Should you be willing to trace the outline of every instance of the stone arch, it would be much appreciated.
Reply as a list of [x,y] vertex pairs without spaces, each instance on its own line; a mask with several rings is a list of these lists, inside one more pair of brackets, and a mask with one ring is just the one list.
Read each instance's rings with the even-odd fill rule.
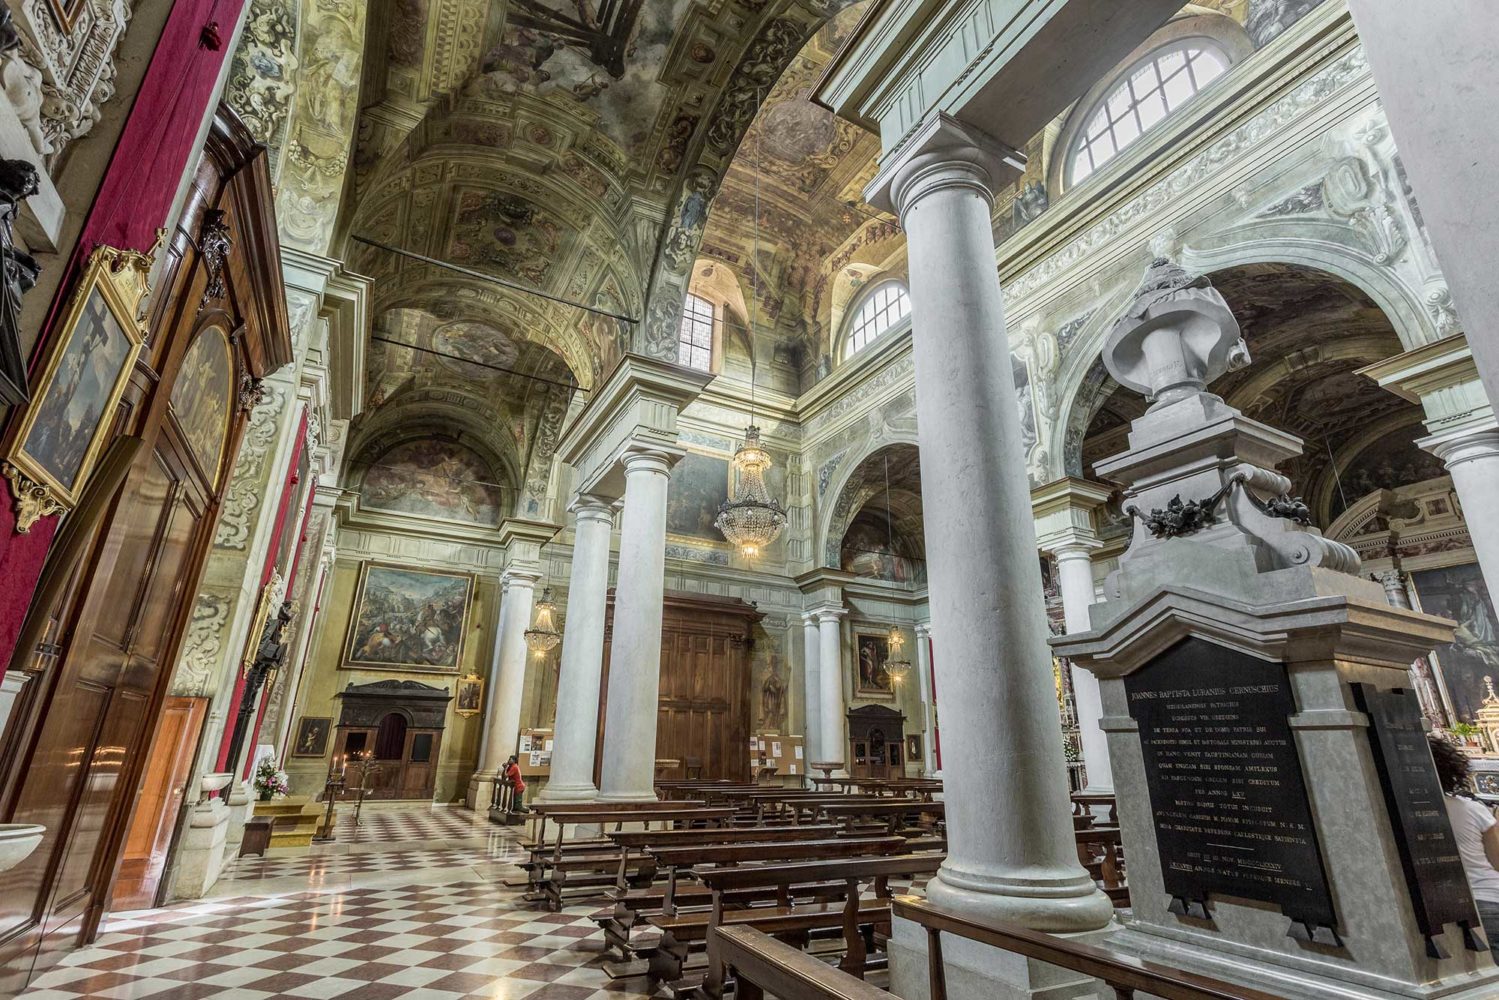
[[[877,483],[870,483],[870,472],[883,473],[883,455],[895,449],[904,463],[910,466],[919,485],[919,453],[915,432],[889,435],[867,443],[857,461],[844,463],[842,471],[824,494],[832,498],[821,514],[818,535],[818,564],[830,568],[840,568],[840,555],[843,538],[855,516],[871,498],[884,491],[884,483],[882,474]],[[895,459],[892,455],[892,481],[896,478]]]

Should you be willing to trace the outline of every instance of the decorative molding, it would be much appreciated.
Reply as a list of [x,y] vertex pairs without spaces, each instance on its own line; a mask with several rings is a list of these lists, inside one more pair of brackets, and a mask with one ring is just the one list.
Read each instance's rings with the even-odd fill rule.
[[0,471],[9,483],[15,510],[15,531],[19,534],[28,534],[32,526],[41,518],[60,513],[69,508],[54,496],[46,485],[35,482],[9,462],[0,463]]

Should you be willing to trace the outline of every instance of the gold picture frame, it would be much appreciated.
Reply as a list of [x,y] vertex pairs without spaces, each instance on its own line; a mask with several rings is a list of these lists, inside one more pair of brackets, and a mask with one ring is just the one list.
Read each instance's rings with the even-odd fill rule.
[[141,301],[149,291],[148,276],[155,254],[100,246],[89,258],[40,373],[32,403],[26,407],[6,444],[1,471],[10,484],[16,508],[16,531],[25,534],[41,518],[73,509],[107,441],[108,432],[148,332],[139,316]]
[[461,717],[470,717],[480,714],[483,709],[483,695],[484,681],[477,674],[469,673],[457,682],[454,702],[455,714]]
[[399,564],[370,561],[361,564],[359,581],[347,633],[342,669],[412,673],[459,674],[473,598],[474,578],[472,574],[419,569]]

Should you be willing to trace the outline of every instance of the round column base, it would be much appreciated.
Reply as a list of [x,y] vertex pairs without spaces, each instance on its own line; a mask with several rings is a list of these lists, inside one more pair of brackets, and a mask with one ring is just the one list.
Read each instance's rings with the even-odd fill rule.
[[586,802],[593,801],[599,798],[599,793],[596,787],[591,783],[560,786],[554,783],[548,783],[544,789],[533,799],[534,803],[569,802]]
[[992,921],[1015,923],[1034,930],[1050,933],[1075,933],[1097,930],[1109,925],[1115,916],[1113,903],[1082,870],[1074,875],[1059,873],[1055,879],[1010,879],[961,871],[945,864],[927,886],[927,898],[936,904],[953,909],[979,922]]

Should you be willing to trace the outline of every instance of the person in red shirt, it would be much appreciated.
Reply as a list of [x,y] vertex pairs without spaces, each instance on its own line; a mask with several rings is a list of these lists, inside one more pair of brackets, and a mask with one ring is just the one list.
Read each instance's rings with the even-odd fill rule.
[[518,763],[517,755],[511,755],[506,763],[503,774],[504,779],[511,789],[511,796],[508,811],[513,812],[521,812],[523,805],[523,797],[526,787]]

